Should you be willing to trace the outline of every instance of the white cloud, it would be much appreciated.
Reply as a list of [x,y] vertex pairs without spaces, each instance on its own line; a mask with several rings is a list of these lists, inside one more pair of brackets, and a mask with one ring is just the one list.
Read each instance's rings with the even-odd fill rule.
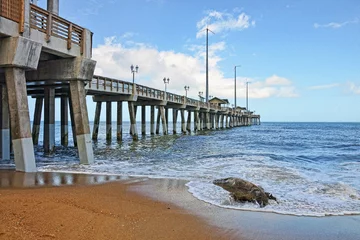
[[237,30],[241,31],[255,25],[255,21],[251,21],[249,15],[242,13],[237,14],[238,9],[235,10],[235,16],[232,14],[224,12],[220,12],[215,10],[208,11],[206,16],[200,20],[197,24],[198,31],[196,37],[199,38],[205,36],[207,26],[212,32],[219,33],[232,30]]
[[270,77],[265,80],[265,84],[270,86],[281,85],[291,85],[291,81],[285,78],[277,76],[278,75],[274,75]]
[[332,83],[334,84],[319,85],[309,87],[310,90],[315,90],[328,89],[333,88],[339,86],[339,83]]
[[[187,54],[171,51],[160,51],[156,47],[142,43],[135,43],[130,46],[119,42],[116,37],[110,37],[105,39],[104,43],[99,45],[93,49],[93,57],[97,62],[95,74],[128,81],[132,81],[132,75],[130,71],[131,64],[139,65],[139,72],[135,77],[135,81],[139,84],[153,87],[159,89],[164,89],[163,77],[170,78],[169,91],[177,94],[184,95],[184,85],[190,86],[189,97],[196,98],[199,91],[205,92],[205,49],[203,46],[193,45],[189,47],[192,51],[192,54]],[[258,80],[239,76],[237,79],[237,98],[245,98],[246,81],[250,81],[249,88],[249,98],[256,98],[283,97],[298,97],[295,88],[289,79],[275,75],[266,79]],[[218,54],[227,48],[225,42],[218,42],[209,46],[209,95],[217,96],[223,98],[227,98],[232,102],[234,95],[234,79],[225,77],[223,72],[219,66],[222,59]]]
[[314,28],[333,28],[335,29],[343,27],[349,24],[355,24],[359,23],[359,19],[357,18],[355,18],[355,19],[351,21],[347,21],[339,23],[335,22],[331,22],[326,24],[320,24],[316,23],[314,24]]
[[360,85],[358,85],[352,82],[347,82],[347,86],[349,91],[355,94],[359,94],[360,96]]

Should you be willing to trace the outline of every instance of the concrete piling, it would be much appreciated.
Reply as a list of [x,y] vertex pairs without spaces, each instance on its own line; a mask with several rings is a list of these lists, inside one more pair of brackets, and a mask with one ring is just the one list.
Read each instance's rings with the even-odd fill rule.
[[33,144],[30,125],[30,120],[27,96],[26,88],[25,69],[17,68],[6,68],[5,71],[6,85],[8,93],[8,98],[10,117],[11,135],[13,147],[16,169],[17,171],[32,172],[36,172],[36,168]]
[[32,134],[33,142],[34,145],[38,145],[39,136],[40,130],[41,119],[43,104],[43,98],[41,97],[37,98],[36,98],[34,115],[33,122]]
[[153,135],[155,134],[155,106],[152,105],[150,108],[151,108],[150,111],[150,134]]
[[178,109],[173,109],[173,134],[176,134],[177,132],[177,121]]
[[111,141],[112,137],[112,107],[112,103],[111,101],[107,101],[106,104],[106,139],[107,141]]
[[187,124],[186,128],[187,132],[191,133],[191,112],[189,109],[188,114],[187,120]]
[[136,122],[136,116],[134,102],[128,102],[129,113],[130,117],[130,125],[131,123],[130,129],[131,129],[130,131],[133,138],[133,140],[137,141],[138,140],[138,136]]
[[186,129],[185,114],[185,110],[183,109],[180,110],[181,118],[181,130],[183,134],[186,134]]
[[146,133],[146,106],[144,105],[142,106],[141,107],[141,129],[142,135],[145,135]]
[[101,112],[102,102],[100,102],[100,101],[96,103],[96,106],[94,120],[93,131],[92,136],[92,140],[97,141],[98,137],[99,126],[100,122],[100,116]]
[[94,162],[94,158],[92,144],[90,135],[90,131],[88,115],[86,100],[85,90],[83,81],[76,80],[72,80],[70,83],[70,89],[71,103],[73,111],[73,114],[75,122],[75,127],[77,143],[79,156],[80,160],[80,163],[87,164],[91,164]]
[[122,101],[118,101],[117,104],[117,141],[122,141]]
[[44,90],[44,142],[43,140],[44,146],[44,152],[47,153],[53,153],[55,149],[55,89],[52,87],[45,87]]
[[1,116],[0,123],[0,158],[3,160],[9,160],[10,158],[10,130],[9,113],[9,109],[7,92],[6,87],[5,85],[0,85],[0,95],[1,93],[0,100],[1,98],[0,111]]
[[61,99],[61,121],[61,145],[67,147],[68,145],[68,105],[69,107],[68,98],[67,96],[62,96]]

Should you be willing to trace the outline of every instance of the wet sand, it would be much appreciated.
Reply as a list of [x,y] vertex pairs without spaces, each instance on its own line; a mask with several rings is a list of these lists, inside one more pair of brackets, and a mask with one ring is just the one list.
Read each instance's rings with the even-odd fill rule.
[[270,213],[252,212],[220,208],[196,199],[187,190],[186,181],[173,179],[162,179],[130,178],[118,176],[108,176],[79,174],[45,173],[27,174],[4,171],[0,171],[0,239],[221,239],[292,240],[315,239],[319,240],[352,239],[359,239],[360,233],[360,216],[318,217],[300,217]]
[[[129,190],[140,183],[141,179],[124,179],[119,181],[118,177],[81,175],[63,174],[27,174],[1,171],[0,176],[0,239],[111,239],[229,239],[233,238],[219,228],[209,225],[199,217],[192,215],[187,211],[175,205],[151,199]],[[87,185],[97,178],[101,184]],[[111,181],[106,184],[104,179]],[[59,187],[59,185],[69,185]]]

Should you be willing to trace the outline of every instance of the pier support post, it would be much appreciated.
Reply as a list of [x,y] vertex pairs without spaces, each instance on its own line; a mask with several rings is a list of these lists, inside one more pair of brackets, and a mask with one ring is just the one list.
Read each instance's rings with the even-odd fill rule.
[[165,108],[164,106],[160,106],[159,108],[162,122],[163,130],[163,134],[166,135],[168,134],[167,127],[167,121]]
[[64,96],[61,97],[61,102],[60,106],[61,110],[61,145],[67,147],[68,145],[68,105],[68,97]]
[[228,123],[229,125],[228,119],[228,115],[225,115],[225,124],[226,128],[229,128],[229,126]]
[[181,130],[183,134],[186,134],[186,129],[185,114],[185,109],[181,109],[180,111],[181,115]]
[[90,131],[88,115],[85,90],[84,86],[84,82],[79,80],[70,80],[70,95],[71,103],[73,114],[78,150],[80,161],[80,163],[85,164],[91,164],[94,162],[94,158],[92,144],[90,135]]
[[219,128],[219,121],[220,117],[219,114],[215,114],[215,118],[216,124],[215,128],[218,130]]
[[3,160],[9,160],[10,158],[10,133],[9,110],[8,99],[6,87],[5,85],[0,85],[0,95],[1,93],[0,100],[1,98],[0,111],[1,116],[0,123],[0,158]]
[[173,109],[173,134],[176,134],[177,132],[177,119],[178,109]]
[[197,111],[194,111],[193,124],[193,130],[195,134],[197,130]]
[[199,111],[195,111],[194,113],[195,117],[194,115],[195,120],[194,125],[194,129],[195,131],[199,131],[200,129],[200,122]]
[[210,112],[211,125],[211,129],[215,129],[215,114],[211,114]]
[[141,127],[142,131],[142,135],[145,135],[146,133],[146,107],[145,105],[141,107],[141,120],[142,124]]
[[207,130],[210,130],[211,129],[210,116],[210,112],[207,112],[206,115],[206,126]]
[[199,130],[202,131],[203,129],[203,113],[201,112],[199,112]]
[[118,101],[117,104],[117,141],[122,141],[122,101]]
[[168,133],[169,121],[169,117],[167,116],[169,116],[168,112],[169,113],[168,109],[169,110],[168,108],[163,108],[165,109],[165,113],[166,125],[166,133]]
[[160,110],[160,106],[158,106],[157,115],[156,130],[156,134],[159,134],[160,132],[160,121],[161,115]]
[[190,135],[191,131],[191,112],[189,109],[188,114],[187,121],[187,125],[186,129],[189,133]]
[[55,149],[55,89],[52,87],[45,87],[44,90],[44,142],[43,140],[44,146],[44,152],[47,153],[53,153]]
[[69,107],[70,113],[71,125],[73,140],[74,147],[77,147],[77,143],[76,132],[75,123],[73,107],[71,99],[71,95],[70,94],[69,101]]
[[9,105],[11,133],[14,154],[16,169],[17,171],[32,172],[36,172],[36,168],[33,144],[30,125],[30,120],[28,104],[26,87],[25,70],[18,68],[6,68],[5,73],[8,101]]
[[130,124],[131,122],[130,131],[134,141],[136,141],[138,140],[138,136],[136,122],[136,116],[134,102],[128,102],[129,113],[130,117]]
[[153,135],[155,134],[155,106],[152,105],[150,108],[150,134]]
[[[137,109],[137,105],[133,104],[134,113],[135,123],[136,123]],[[130,134],[131,135],[135,134],[133,132],[133,130],[130,126],[130,132],[129,130]],[[137,134],[137,129],[136,132]]]
[[106,139],[107,141],[111,141],[112,135],[112,117],[111,119],[112,111],[112,103],[111,101],[107,101],[106,104]]
[[95,112],[94,121],[93,129],[92,140],[97,141],[98,137],[99,128],[100,120],[100,116],[101,112],[102,102],[97,102],[96,104],[96,108]]
[[42,111],[43,103],[43,98],[41,97],[37,98],[36,98],[34,114],[33,123],[32,133],[33,143],[34,145],[38,145],[39,136],[40,132],[40,128]]

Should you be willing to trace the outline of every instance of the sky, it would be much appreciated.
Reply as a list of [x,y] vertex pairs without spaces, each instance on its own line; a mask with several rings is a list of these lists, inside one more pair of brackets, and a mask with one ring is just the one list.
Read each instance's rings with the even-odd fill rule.
[[[135,82],[164,90],[163,77],[169,78],[168,91],[185,96],[184,86],[190,86],[188,96],[197,99],[200,90],[205,93],[205,30],[207,26],[213,33],[209,33],[209,95],[227,99],[234,105],[234,66],[241,65],[236,68],[237,79],[237,106],[246,106],[246,82],[249,81],[249,109],[261,115],[262,121],[309,122],[360,122],[360,112],[356,107],[360,102],[360,0],[272,0],[221,0],[120,0],[60,0],[60,16],[93,31],[93,59],[97,61],[95,74],[128,81],[132,81],[131,64],[139,65],[139,71],[135,76]],[[95,106],[89,97],[88,104],[90,120]],[[38,4],[46,9],[46,0],[39,0]]]

